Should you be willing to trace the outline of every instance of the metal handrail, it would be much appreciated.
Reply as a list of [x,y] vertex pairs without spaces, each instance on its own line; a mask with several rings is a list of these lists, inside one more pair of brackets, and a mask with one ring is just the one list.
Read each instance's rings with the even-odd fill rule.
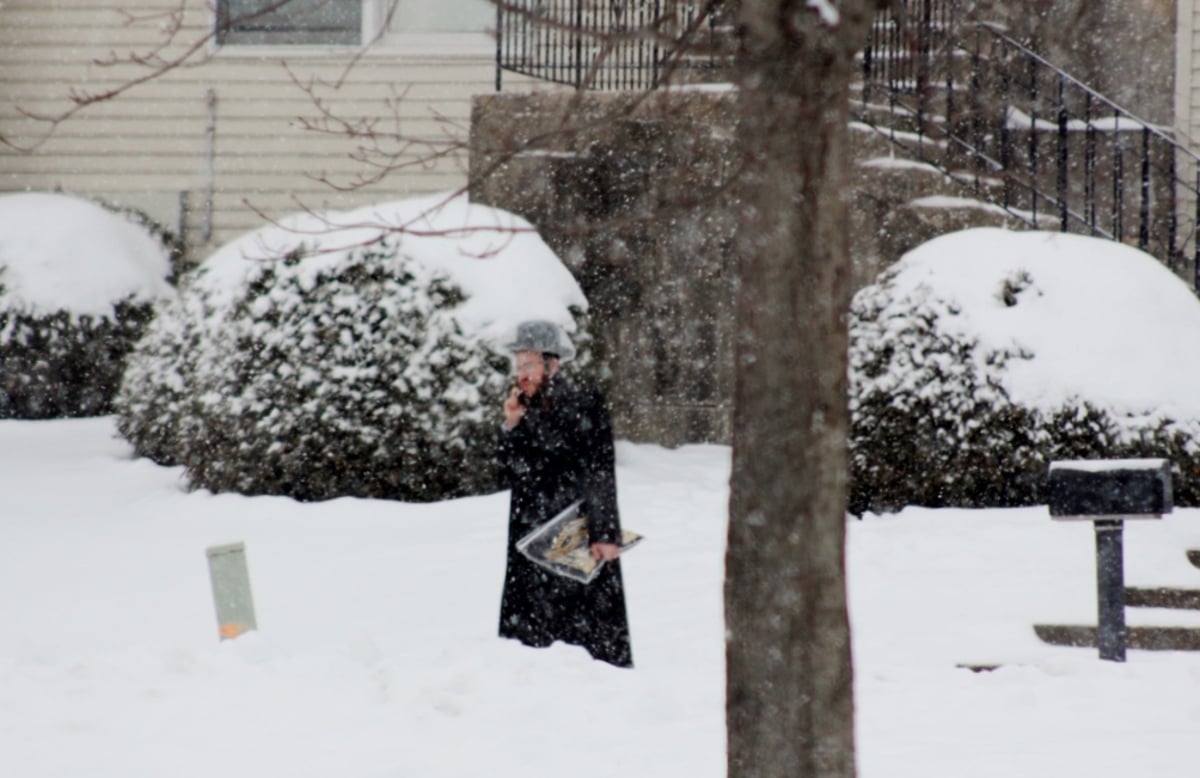
[[990,32],[1004,43],[1052,72],[1088,95],[1145,128],[1162,140],[1177,146],[1182,151],[1199,162],[1200,156],[1181,145],[1170,135],[1153,123],[1140,119],[1132,112],[1124,108],[1027,47],[1006,34],[1003,27],[989,22],[974,22],[977,27]]
[[716,54],[720,44],[720,2],[709,0],[503,0],[497,1],[496,91],[502,90],[502,72],[511,72],[586,90],[637,90],[657,88],[675,70],[712,70],[726,65],[726,59]]
[[[973,167],[976,195],[1027,223],[1040,226],[1048,211],[1058,218],[1058,226],[1125,242],[1125,226],[1137,223],[1136,245],[1156,255],[1178,273],[1190,262],[1194,287],[1200,291],[1200,242],[1195,239],[1200,217],[1200,157],[1175,139],[1170,132],[1137,116],[1006,34],[999,25],[963,18],[955,0],[900,0],[877,16],[863,58],[863,90],[860,117],[920,159],[949,174],[964,161]],[[895,129],[903,121],[915,126],[910,141]],[[1185,217],[1180,210],[1185,199],[1197,205],[1197,213]],[[1002,189],[996,192],[983,177],[1001,178]],[[882,93],[884,120],[878,120],[879,105],[871,99]],[[1195,183],[1180,175],[1183,168],[1197,171]],[[968,98],[957,106],[964,81],[969,87]],[[1126,159],[1141,163],[1135,171],[1126,171]],[[1191,242],[1192,256],[1186,258],[1181,245]]]
[[[876,16],[863,57],[863,119],[923,160],[951,175],[962,161],[974,167],[973,185],[978,196],[1025,222],[1040,227],[1050,214],[1061,228],[1126,242],[1126,226],[1137,224],[1136,243],[1181,273],[1189,263],[1194,286],[1200,291],[1200,156],[1175,140],[1171,132],[1136,116],[1010,36],[998,25],[965,17],[960,0],[895,0]],[[501,88],[501,72],[515,72],[581,89],[646,90],[663,85],[679,70],[722,67],[729,62],[721,47],[728,30],[717,18],[726,10],[721,0],[497,0],[496,88]],[[878,92],[886,96],[886,120],[877,121],[869,98]],[[894,133],[899,120],[915,124],[915,145]],[[944,87],[944,114],[937,115],[935,95]],[[1196,215],[1182,215],[1181,203],[1195,203]],[[994,192],[986,179],[988,172],[1003,185]],[[965,82],[970,87],[967,99],[957,103]],[[1192,255],[1186,256],[1182,245],[1191,243]],[[1196,181],[1184,180],[1195,169]]]

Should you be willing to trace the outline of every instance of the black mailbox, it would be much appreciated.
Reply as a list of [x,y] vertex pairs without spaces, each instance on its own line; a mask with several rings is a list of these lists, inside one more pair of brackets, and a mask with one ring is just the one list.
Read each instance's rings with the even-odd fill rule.
[[1166,459],[1129,459],[1125,460],[1094,460],[1058,461],[1051,464],[1049,475],[1049,509],[1052,518],[1090,520],[1104,519],[1159,518],[1173,509],[1170,467]]
[[1164,459],[1058,461],[1051,464],[1049,475],[1049,509],[1052,518],[1093,521],[1096,541],[1098,612],[1097,642],[1102,660],[1125,661],[1126,633],[1124,609],[1123,527],[1124,519],[1157,518],[1172,511],[1172,493],[1169,463]]

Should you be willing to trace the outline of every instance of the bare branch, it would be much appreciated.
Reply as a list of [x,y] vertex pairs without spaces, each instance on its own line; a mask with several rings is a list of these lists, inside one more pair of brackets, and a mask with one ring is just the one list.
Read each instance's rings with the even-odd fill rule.
[[[90,106],[110,101],[145,84],[156,80],[177,69],[195,67],[205,64],[212,59],[211,45],[224,30],[282,9],[296,0],[274,0],[254,11],[228,18],[193,40],[184,43],[177,54],[168,56],[164,53],[176,44],[182,30],[187,0],[179,0],[176,10],[158,12],[139,16],[124,10],[117,10],[126,25],[166,19],[163,41],[145,52],[132,52],[124,56],[111,52],[107,56],[93,60],[92,64],[102,67],[133,65],[145,68],[145,72],[107,89],[90,91],[72,88],[69,93],[70,106],[56,113],[40,113],[17,107],[18,114],[45,125],[45,131],[30,144],[19,144],[10,135],[0,134],[0,145],[21,153],[33,153],[49,139],[59,126]],[[355,54],[343,75],[343,79],[377,38],[366,44]],[[388,19],[394,14],[397,0],[390,0]],[[210,0],[209,11],[215,14],[216,9]]]
[[[432,137],[427,129],[419,136],[408,131],[402,109],[409,97],[407,88],[395,89],[383,102],[387,113],[379,116],[347,116],[334,99],[368,49],[378,41],[397,13],[398,0],[389,0],[380,33],[355,50],[336,78],[301,77],[285,59],[282,64],[291,83],[311,104],[314,114],[295,118],[301,131],[332,137],[343,137],[354,145],[347,155],[361,169],[348,180],[335,180],[325,172],[309,172],[306,177],[337,192],[353,192],[379,184],[393,174],[428,169],[465,158],[467,126],[435,109],[429,113],[438,130]],[[621,46],[637,41],[650,41],[668,51],[650,88],[636,93],[598,115],[585,118],[579,109],[583,100],[582,90],[574,94],[556,126],[545,132],[518,140],[510,137],[507,147],[494,153],[451,198],[472,188],[520,155],[560,146],[564,137],[579,136],[635,115],[656,88],[670,82],[686,64],[689,45],[700,37],[721,4],[719,0],[704,0],[679,30],[681,20],[671,3],[664,4],[664,11],[619,29],[579,28],[575,22],[532,10],[530,5],[506,0],[491,0],[507,15],[588,39],[593,55],[582,80],[581,88],[592,87]],[[283,8],[295,0],[273,0],[252,13],[218,21],[218,26],[184,42],[186,0],[178,0],[174,9],[142,14],[118,9],[125,25],[159,24],[164,36],[148,50],[121,55],[114,51],[92,63],[104,67],[135,65],[144,72],[104,90],[70,89],[68,108],[53,114],[17,109],[22,116],[46,124],[46,132],[29,145],[20,146],[10,137],[0,136],[0,144],[29,153],[43,144],[59,125],[93,105],[115,99],[178,68],[202,66],[212,59],[212,44],[225,29]],[[317,218],[326,230],[370,226],[386,234],[423,234],[415,223],[335,225],[293,196],[297,210]],[[710,192],[692,192],[687,201],[664,204],[666,209],[692,209],[726,192],[736,173],[727,181],[717,181]],[[286,228],[257,205],[245,200],[243,204],[267,223]],[[636,223],[641,217],[630,215],[612,217],[607,226]],[[583,223],[567,227],[568,234],[583,233],[592,227]]]
[[[505,237],[503,244],[478,252],[459,251],[461,256],[478,259],[486,259],[496,255],[517,235],[535,232],[534,228],[527,226],[477,225],[438,229],[419,227],[452,201],[466,194],[466,188],[460,188],[451,192],[417,215],[403,222],[384,220],[340,221],[326,213],[314,209],[296,197],[291,198],[298,211],[312,218],[319,226],[311,228],[304,228],[286,224],[267,213],[248,200],[243,200],[243,204],[267,223],[295,236],[327,236],[332,233],[354,230],[375,231],[377,235],[357,241],[310,249],[312,255],[321,255],[368,247],[379,244],[394,235],[407,235],[417,237],[461,237],[474,234],[492,234]],[[256,246],[263,251],[255,256],[245,255],[245,259],[259,261],[274,261],[286,255],[291,247],[272,247],[260,238]]]

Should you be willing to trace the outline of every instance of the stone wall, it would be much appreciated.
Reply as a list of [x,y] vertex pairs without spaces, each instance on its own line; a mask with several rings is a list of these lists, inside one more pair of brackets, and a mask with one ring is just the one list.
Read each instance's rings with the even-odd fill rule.
[[734,211],[723,185],[731,180],[736,162],[733,92],[680,92],[636,97],[609,94],[491,95],[477,97],[473,105],[470,162],[473,200],[517,212],[530,220],[575,274],[589,299],[596,342],[617,433],[621,437],[670,445],[703,441],[728,441],[732,386],[732,307]]
[[[693,442],[730,442],[732,409],[736,204],[730,188],[741,156],[736,141],[736,93],[718,90],[632,96],[607,94],[506,94],[478,96],[473,103],[470,160],[473,200],[519,213],[530,220],[576,276],[589,300],[601,374],[619,437],[673,446]],[[855,170],[848,194],[854,284],[861,287],[908,250],[943,232],[984,224],[1020,227],[1014,220],[963,196],[964,187],[928,166],[894,159],[892,144],[866,127],[851,125],[850,144]]]
[[[642,95],[558,93],[485,95],[473,99],[470,141],[471,194],[474,200],[520,213],[532,222],[578,278],[590,302],[603,379],[619,437],[671,445],[689,442],[729,442],[733,387],[733,296],[736,263],[732,251],[737,216],[730,187],[740,158],[736,141],[736,92],[716,88]],[[1160,0],[1030,0],[1016,3],[979,0],[976,18],[1001,21],[1016,35],[1146,119],[1169,123],[1174,29],[1173,4]],[[963,186],[926,166],[894,159],[895,148],[861,124],[850,132],[855,174],[847,196],[855,286],[864,285],[907,250],[946,231],[984,224],[1020,227],[1013,219],[972,199]]]

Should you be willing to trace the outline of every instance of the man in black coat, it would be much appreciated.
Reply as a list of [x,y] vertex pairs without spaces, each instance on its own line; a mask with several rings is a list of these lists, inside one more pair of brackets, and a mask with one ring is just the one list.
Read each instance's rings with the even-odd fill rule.
[[[610,416],[600,392],[570,383],[559,372],[560,363],[573,357],[573,348],[555,324],[544,321],[523,322],[509,350],[514,354],[518,384],[504,402],[504,421],[496,450],[500,482],[511,489],[506,576],[501,606],[499,635],[541,648],[559,640],[586,648],[594,658],[622,667],[632,667],[631,646],[618,553],[621,533],[616,496],[614,453]],[[586,517],[592,557],[607,560],[597,577],[586,585],[536,566],[516,549],[516,541],[581,498],[580,515]]]

